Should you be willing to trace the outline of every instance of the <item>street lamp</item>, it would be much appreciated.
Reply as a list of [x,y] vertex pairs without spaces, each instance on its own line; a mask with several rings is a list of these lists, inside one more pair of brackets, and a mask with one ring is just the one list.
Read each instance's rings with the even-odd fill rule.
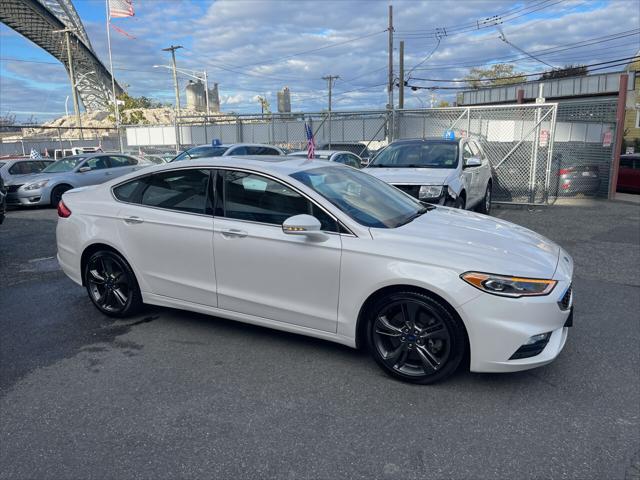
[[180,100],[178,83],[177,76],[177,72],[175,55],[175,51],[184,47],[171,45],[170,47],[161,50],[171,52],[172,60],[172,64],[173,76],[175,92],[176,100],[174,114],[175,120],[176,148],[176,152],[179,153],[180,149],[180,128],[178,123],[180,115]]
[[[204,81],[205,87],[205,96],[206,110],[208,117],[210,114],[209,93],[208,82],[208,78],[206,70],[201,73],[197,71],[193,70],[192,73],[184,69],[176,68],[176,71],[184,75],[195,79],[200,81]],[[172,69],[173,67],[166,65],[153,65],[153,68],[163,68]],[[199,73],[202,77],[198,76]]]

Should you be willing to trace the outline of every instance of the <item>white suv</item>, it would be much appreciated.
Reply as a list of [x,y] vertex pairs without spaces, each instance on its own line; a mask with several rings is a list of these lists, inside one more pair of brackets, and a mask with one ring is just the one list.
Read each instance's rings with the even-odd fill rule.
[[286,155],[280,148],[274,146],[262,144],[241,143],[231,144],[223,144],[218,141],[214,140],[211,145],[205,145],[193,147],[184,151],[171,160],[171,162],[203,158],[235,155],[233,156],[256,155]]
[[492,182],[491,167],[478,141],[473,139],[465,138],[458,139],[426,138],[394,141],[376,155],[364,171],[393,185],[411,195],[426,202],[466,209],[475,208],[482,213],[490,213]]

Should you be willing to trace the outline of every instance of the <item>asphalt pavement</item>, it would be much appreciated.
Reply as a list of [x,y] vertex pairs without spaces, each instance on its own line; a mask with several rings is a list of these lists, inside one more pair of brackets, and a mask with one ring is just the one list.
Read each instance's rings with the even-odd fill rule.
[[64,276],[55,262],[55,210],[11,210],[0,230],[0,479],[206,478],[355,479],[640,479],[640,205],[627,203],[584,200],[545,208],[500,208],[494,214],[536,230],[563,245],[575,258],[575,319],[565,349],[552,365],[529,371],[511,374],[474,374],[462,371],[446,382],[431,386],[416,386],[394,381],[383,373],[366,354],[336,344],[177,310],[150,307],[135,318],[115,321],[98,313],[83,290]]

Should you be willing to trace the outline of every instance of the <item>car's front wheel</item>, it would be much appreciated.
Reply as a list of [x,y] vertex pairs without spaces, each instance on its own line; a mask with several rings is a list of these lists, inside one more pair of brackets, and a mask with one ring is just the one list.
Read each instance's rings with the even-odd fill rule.
[[138,284],[134,274],[127,262],[118,254],[109,250],[101,250],[92,254],[86,264],[84,272],[85,285],[92,303],[102,312],[107,315],[117,317],[124,317],[132,315],[142,307],[142,299]]
[[379,366],[393,377],[412,383],[428,384],[442,380],[453,374],[463,359],[466,348],[466,339],[463,326],[441,301],[423,293],[407,291],[389,294],[379,299],[369,310],[369,319],[367,337],[369,350]]
[[492,194],[492,186],[490,182],[487,185],[484,197],[478,206],[477,212],[489,215],[491,210]]
[[64,193],[72,188],[71,186],[67,185],[59,185],[54,188],[51,193],[51,202],[50,202],[52,207],[56,208],[61,200]]

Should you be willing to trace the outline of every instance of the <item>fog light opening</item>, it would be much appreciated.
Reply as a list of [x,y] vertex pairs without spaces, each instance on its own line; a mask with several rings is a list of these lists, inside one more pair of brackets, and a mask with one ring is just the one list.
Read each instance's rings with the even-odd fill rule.
[[510,360],[528,358],[538,355],[542,352],[548,343],[552,332],[546,332],[546,333],[534,335],[529,338],[510,358]]

